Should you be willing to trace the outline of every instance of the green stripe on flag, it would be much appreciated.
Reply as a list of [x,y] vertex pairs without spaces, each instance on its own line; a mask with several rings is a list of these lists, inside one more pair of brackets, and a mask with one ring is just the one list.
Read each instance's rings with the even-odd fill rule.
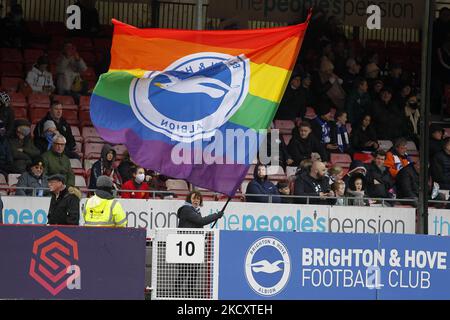
[[231,117],[229,121],[236,124],[257,130],[262,129],[267,129],[272,121],[274,117],[278,107],[278,103],[266,100],[256,96],[248,94],[239,110]]
[[93,93],[97,95],[122,104],[130,106],[129,95],[129,90],[131,82],[135,77],[129,73],[125,72],[117,71],[102,74],[95,88]]

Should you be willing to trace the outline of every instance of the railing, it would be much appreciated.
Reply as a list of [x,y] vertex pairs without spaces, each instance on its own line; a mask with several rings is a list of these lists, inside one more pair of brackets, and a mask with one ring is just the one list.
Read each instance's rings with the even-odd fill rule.
[[[414,206],[415,208],[418,198],[408,198],[408,199],[392,198],[356,197],[350,197],[346,196],[342,197],[330,197],[295,195],[274,195],[252,194],[239,194],[235,197],[264,197],[268,198],[268,203],[273,203],[273,198],[278,197],[281,199],[306,200],[306,204],[310,204],[316,200],[320,200],[324,201],[342,199],[344,200],[343,205],[348,205],[353,201],[363,201],[372,204],[381,204],[381,206],[391,206],[389,204],[397,203]],[[153,190],[129,190],[121,189],[119,190],[113,190],[113,195],[118,197],[122,193],[133,193],[131,192],[147,193],[151,194],[151,199],[156,199],[160,197],[167,197],[182,192],[187,194],[191,191],[187,190],[169,190],[165,191]],[[36,196],[38,190],[50,191],[48,188],[18,187],[13,186],[0,186],[0,190],[15,190],[19,189],[26,190],[32,190],[32,197]],[[227,196],[220,193],[209,191],[203,191],[201,192],[204,197],[214,197],[217,199],[226,199]],[[450,200],[429,200],[428,202],[432,204],[450,204]],[[93,193],[96,189],[81,188],[81,192],[86,193]],[[327,206],[331,204],[323,204]]]

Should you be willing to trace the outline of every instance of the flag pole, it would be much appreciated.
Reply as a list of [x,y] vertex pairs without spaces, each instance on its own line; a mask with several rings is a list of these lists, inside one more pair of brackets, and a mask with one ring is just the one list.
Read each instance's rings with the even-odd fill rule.
[[[223,207],[221,211],[224,211],[231,199],[230,195],[228,198],[228,199]],[[218,220],[216,220],[213,224],[211,228],[214,228]]]

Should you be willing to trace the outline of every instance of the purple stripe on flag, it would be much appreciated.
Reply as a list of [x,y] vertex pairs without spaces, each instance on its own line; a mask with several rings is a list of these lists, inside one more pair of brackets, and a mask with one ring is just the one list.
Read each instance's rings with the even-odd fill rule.
[[173,146],[160,141],[150,140],[143,140],[130,129],[114,130],[96,127],[97,131],[101,135],[103,139],[112,143],[126,143],[128,150],[133,161],[145,168],[157,171],[162,174],[174,178],[181,179],[185,179],[196,186],[225,194],[229,196],[233,196],[248,172],[249,165],[239,164],[174,164],[171,158],[171,153]]

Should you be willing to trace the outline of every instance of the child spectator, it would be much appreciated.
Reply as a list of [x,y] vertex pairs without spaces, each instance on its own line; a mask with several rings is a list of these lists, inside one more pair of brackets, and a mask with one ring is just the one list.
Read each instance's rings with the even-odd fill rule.
[[145,180],[145,169],[141,167],[135,167],[133,174],[133,179],[129,180],[122,185],[122,190],[134,190],[132,191],[128,191],[122,192],[122,198],[141,199],[150,199],[150,193],[148,192],[150,189],[148,184]]
[[337,198],[335,203],[334,205],[340,206],[344,206],[345,204],[345,198],[344,200],[345,192],[345,183],[341,180],[337,180],[331,185],[331,189],[334,193]]
[[365,200],[363,199],[365,196],[364,185],[363,181],[365,180],[361,174],[357,174],[355,175],[354,175],[350,178],[348,188],[346,193],[348,197],[358,198],[356,199],[349,199],[349,205],[356,206],[366,206],[367,204]]

